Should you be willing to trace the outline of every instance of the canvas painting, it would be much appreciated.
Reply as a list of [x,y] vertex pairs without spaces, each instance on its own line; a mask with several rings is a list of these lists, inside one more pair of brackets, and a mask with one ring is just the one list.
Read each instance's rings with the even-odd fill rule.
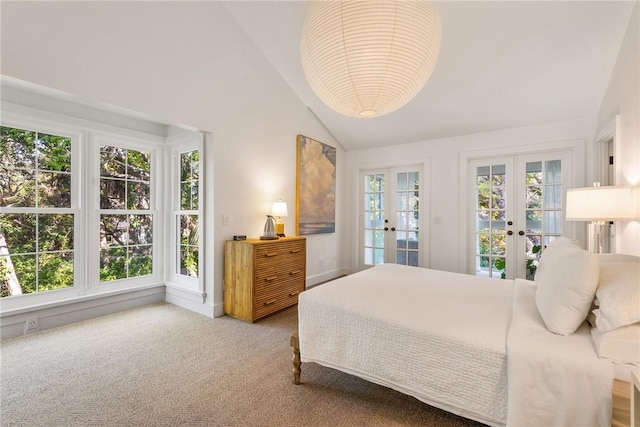
[[336,177],[336,149],[320,142],[302,135],[297,136],[297,184],[296,207],[296,235],[306,235],[335,232],[335,199]]

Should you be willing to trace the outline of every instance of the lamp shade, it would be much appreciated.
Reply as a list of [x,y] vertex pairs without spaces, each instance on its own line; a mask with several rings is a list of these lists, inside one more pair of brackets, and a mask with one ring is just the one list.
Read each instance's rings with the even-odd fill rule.
[[637,213],[635,205],[633,188],[626,186],[598,186],[592,187],[578,188],[567,190],[566,205],[566,219],[580,221],[601,221],[624,220],[632,220],[637,217]]
[[409,102],[423,87],[434,69],[440,48],[440,19],[434,5],[427,1],[348,0],[344,1],[311,1],[304,24],[301,46],[302,65],[307,79],[312,89],[324,103],[337,112],[351,117],[370,117],[379,116],[392,112]]
[[277,202],[273,202],[271,215],[275,217],[287,217],[288,215],[287,206],[286,202],[282,202],[281,200]]

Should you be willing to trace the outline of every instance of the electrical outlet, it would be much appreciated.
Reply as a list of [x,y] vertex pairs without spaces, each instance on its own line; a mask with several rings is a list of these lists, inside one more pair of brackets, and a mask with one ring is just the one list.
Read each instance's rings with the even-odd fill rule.
[[35,317],[27,317],[26,324],[26,329],[29,333],[30,332],[38,330],[38,318],[34,316]]

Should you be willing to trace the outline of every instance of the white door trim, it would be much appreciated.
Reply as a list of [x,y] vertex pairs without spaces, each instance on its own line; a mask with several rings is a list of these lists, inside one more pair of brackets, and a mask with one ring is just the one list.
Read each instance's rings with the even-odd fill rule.
[[[429,267],[429,262],[430,234],[428,217],[430,202],[429,192],[430,188],[427,184],[427,176],[424,163],[406,162],[402,163],[394,162],[383,166],[379,164],[369,166],[364,164],[354,169],[354,177],[355,197],[353,203],[355,215],[354,216],[354,266],[357,272],[369,267],[363,264],[363,212],[362,203],[364,195],[362,184],[362,178],[364,174],[379,173],[385,173],[387,176],[391,172],[414,170],[420,174],[420,199],[421,201],[419,210],[420,214],[419,223],[419,229],[425,231],[419,234],[419,240],[420,256],[419,265],[422,267]],[[385,211],[392,201],[386,200]],[[384,244],[387,245],[386,239]],[[395,193],[391,196],[395,197]]]
[[[534,143],[523,146],[509,147],[461,152],[459,156],[459,180],[461,188],[459,194],[459,216],[459,252],[458,272],[466,273],[469,263],[469,236],[470,232],[469,215],[464,214],[469,211],[469,169],[471,161],[479,159],[506,156],[515,156],[527,154],[548,153],[548,152],[569,150],[571,154],[573,176],[572,177],[573,185],[577,187],[584,186],[585,178],[585,151],[586,141],[582,139],[567,140],[551,142]],[[576,227],[574,222],[570,230],[565,230],[565,234],[569,234],[584,242],[584,227]]]

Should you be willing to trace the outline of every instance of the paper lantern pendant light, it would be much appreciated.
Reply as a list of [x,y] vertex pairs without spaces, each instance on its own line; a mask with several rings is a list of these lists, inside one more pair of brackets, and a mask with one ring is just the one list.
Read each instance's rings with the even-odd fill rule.
[[409,102],[423,87],[434,69],[440,46],[440,20],[434,5],[429,1],[348,0],[344,1],[311,1],[308,9],[303,31],[301,46],[302,65],[307,79],[312,89],[324,103],[334,110],[344,115],[356,117],[377,117],[394,111]]

